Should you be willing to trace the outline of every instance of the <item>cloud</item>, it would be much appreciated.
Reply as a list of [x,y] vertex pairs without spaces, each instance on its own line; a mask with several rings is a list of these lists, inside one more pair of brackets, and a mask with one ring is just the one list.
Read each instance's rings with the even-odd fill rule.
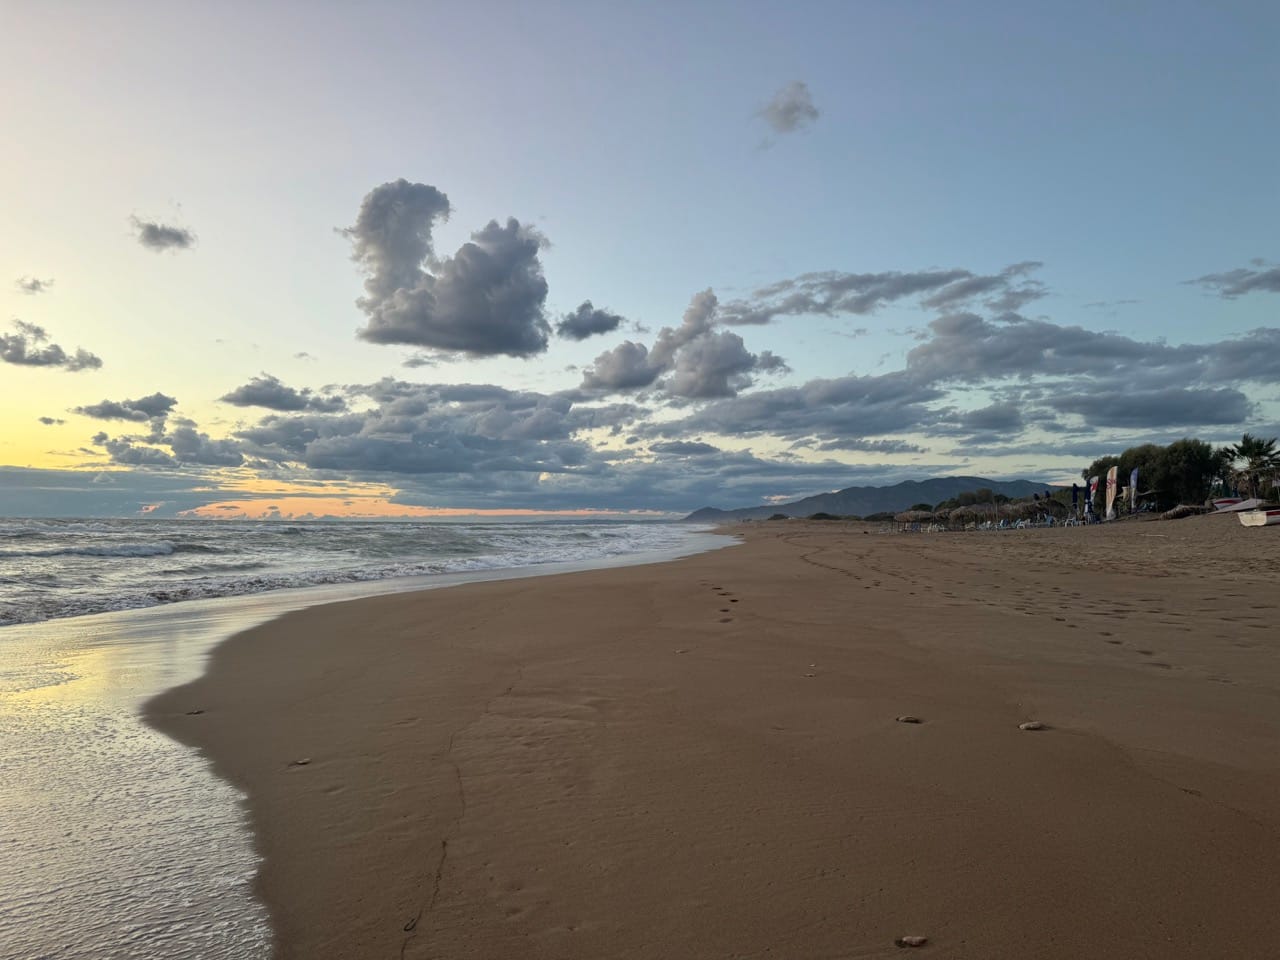
[[73,354],[69,354],[58,344],[49,342],[49,335],[42,327],[21,321],[13,321],[18,333],[0,335],[0,361],[19,365],[34,366],[60,367],[70,372],[101,368],[102,360],[97,356],[78,347]]
[[145,422],[153,419],[163,421],[169,414],[178,401],[174,398],[158,392],[135,400],[112,401],[104,400],[100,403],[72,408],[72,412],[92,418],[106,420],[122,420],[134,422]]
[[33,295],[49,291],[55,282],[51,279],[43,280],[33,277],[23,276],[14,283],[24,294]]
[[342,397],[314,395],[310,389],[297,390],[284,384],[274,376],[264,373],[219,398],[223,402],[239,406],[256,406],[279,411],[313,410],[325,412],[337,412],[346,408],[346,402]]
[[1124,428],[1166,426],[1190,426],[1244,423],[1253,412],[1254,404],[1240,391],[1228,388],[1202,388],[1168,387],[1163,389],[1137,391],[1127,390],[1066,394],[1054,397],[1049,401],[1053,407],[1061,411],[1081,415],[1091,426]]
[[649,448],[653,453],[681,456],[702,456],[721,452],[720,448],[703,442],[693,441],[663,441],[651,444]]
[[368,325],[357,332],[361,338],[375,343],[412,345],[478,356],[505,355],[524,357],[544,352],[551,331],[543,310],[548,290],[538,255],[545,241],[535,230],[510,217],[504,225],[492,220],[449,258],[434,257],[431,232],[436,221],[447,219],[450,209],[448,198],[433,186],[400,180],[376,187],[363,200],[356,224],[342,232],[353,243],[353,259],[366,270],[365,295],[356,302],[368,318]]
[[623,391],[650,386],[662,372],[662,367],[650,362],[649,351],[645,345],[632,341],[625,341],[616,347],[598,356],[592,365],[584,373],[582,384],[584,390]]
[[774,283],[755,291],[751,297],[726,303],[721,314],[723,322],[730,325],[757,325],[769,323],[781,316],[814,315],[823,316],[870,315],[887,305],[905,299],[920,298],[920,304],[929,309],[952,309],[983,297],[988,308],[1002,313],[1014,310],[1047,294],[1046,285],[1028,275],[1043,266],[1039,261],[1025,261],[1011,265],[995,275],[980,275],[964,269],[928,270],[909,272],[852,273],[837,271],[812,272]]
[[1240,268],[1222,273],[1209,274],[1188,282],[1195,283],[1217,291],[1220,296],[1226,299],[1233,299],[1254,292],[1263,292],[1280,293],[1280,266],[1266,264],[1265,261],[1256,260],[1252,262],[1257,269]]
[[711,433],[724,436],[747,437],[769,435],[792,441],[812,438],[822,440],[881,435],[916,430],[937,418],[927,404],[946,395],[940,389],[915,382],[901,371],[880,376],[856,376],[813,380],[800,386],[754,391],[708,403],[682,420],[651,424],[646,428],[666,436]]
[[154,447],[137,444],[134,440],[126,438],[107,439],[102,443],[110,457],[112,462],[123,465],[138,466],[175,466],[177,461],[172,456]]
[[845,451],[884,454],[916,454],[925,452],[924,448],[909,442],[889,439],[869,440],[865,438],[840,438],[815,444],[807,443],[819,451],[827,452],[834,451]]
[[1242,337],[1212,343],[1171,346],[1161,341],[1140,341],[1113,332],[1102,332],[1009,314],[992,321],[969,312],[942,316],[930,323],[930,338],[907,353],[907,370],[916,378],[929,383],[962,382],[975,383],[1006,378],[1026,379],[1037,376],[1088,376],[1094,378],[1144,378],[1146,388],[1228,380],[1280,380],[1280,328],[1261,328]]
[[1020,432],[1025,425],[1021,409],[1015,403],[1006,401],[994,403],[988,406],[963,413],[958,416],[957,421],[963,430],[974,432],[979,431],[998,431],[1010,434]]
[[794,132],[815,122],[820,114],[813,102],[810,91],[804,82],[795,81],[780,89],[769,102],[759,109],[757,113],[776,134],[786,134]]
[[751,373],[756,368],[758,357],[747,350],[741,337],[729,331],[720,331],[703,335],[685,345],[676,358],[672,374],[664,388],[674,396],[696,399],[732,396],[752,384]]
[[565,338],[581,341],[598,334],[608,333],[618,328],[624,321],[623,317],[605,310],[595,308],[590,300],[586,300],[574,311],[565,315],[555,328],[558,335]]
[[42,416],[38,418],[39,422],[45,425],[60,425],[65,424],[66,420],[46,416]]
[[627,341],[600,355],[584,373],[582,384],[583,390],[612,392],[641,389],[654,384],[665,374],[671,375],[659,385],[669,397],[692,400],[732,396],[752,385],[756,374],[785,372],[788,368],[784,360],[767,350],[757,355],[748,351],[741,337],[734,333],[715,329],[719,304],[713,291],[708,289],[694,294],[679,327],[664,327],[658,333],[652,349],[633,341]]
[[240,466],[244,461],[240,444],[230,439],[211,439],[207,433],[198,431],[193,421],[183,419],[175,424],[162,440],[172,449],[174,460],[180,463],[189,463],[213,466]]
[[187,229],[144,220],[134,216],[130,218],[136,233],[136,238],[141,245],[154,251],[175,250],[183,250],[193,247],[197,237]]

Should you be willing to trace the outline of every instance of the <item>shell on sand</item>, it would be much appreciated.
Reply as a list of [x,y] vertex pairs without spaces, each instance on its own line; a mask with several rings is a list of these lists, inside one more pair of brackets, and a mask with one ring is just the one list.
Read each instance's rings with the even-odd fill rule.
[[1045,725],[1039,721],[1027,721],[1019,724],[1019,729],[1025,731],[1035,731],[1044,729]]
[[917,717],[909,715],[895,717],[896,722],[911,724],[918,724],[923,723],[921,719]]
[[897,938],[894,941],[895,946],[902,947],[919,947],[925,945],[928,941],[928,937],[911,935]]

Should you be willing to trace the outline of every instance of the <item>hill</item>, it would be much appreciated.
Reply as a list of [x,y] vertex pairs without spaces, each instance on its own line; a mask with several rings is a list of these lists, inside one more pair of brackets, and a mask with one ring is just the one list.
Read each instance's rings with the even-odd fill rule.
[[1048,484],[1023,480],[998,481],[977,477],[942,477],[918,481],[906,481],[886,487],[850,487],[835,492],[819,494],[788,503],[724,510],[711,507],[702,508],[685,517],[687,521],[712,522],[751,519],[765,519],[776,514],[783,514],[790,517],[805,517],[821,512],[842,516],[865,516],[877,513],[903,511],[918,503],[935,504],[964,492],[987,488],[1013,498],[1022,498],[1049,488]]

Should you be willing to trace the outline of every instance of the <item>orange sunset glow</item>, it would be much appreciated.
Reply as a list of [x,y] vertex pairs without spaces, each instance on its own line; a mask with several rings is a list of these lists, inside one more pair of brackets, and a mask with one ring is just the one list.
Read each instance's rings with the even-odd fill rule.
[[[587,509],[571,510],[495,509],[468,509],[418,506],[394,503],[384,498],[304,497],[286,497],[264,499],[222,500],[181,512],[178,516],[228,520],[315,519],[435,519],[457,517],[482,517],[649,518],[663,516],[658,511],[612,511]],[[157,505],[142,508],[143,513],[153,512]]]

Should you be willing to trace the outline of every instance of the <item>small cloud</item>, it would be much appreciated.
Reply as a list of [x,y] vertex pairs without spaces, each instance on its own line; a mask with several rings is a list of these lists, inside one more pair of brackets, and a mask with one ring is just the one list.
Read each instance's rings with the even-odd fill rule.
[[786,134],[794,132],[815,122],[820,114],[813,102],[812,96],[806,84],[799,81],[794,81],[779,90],[770,101],[757,111],[757,115],[762,118],[776,134]]
[[624,322],[624,318],[607,310],[595,308],[590,300],[586,300],[574,311],[565,315],[556,326],[556,331],[561,337],[581,341],[595,335],[612,332]]
[[0,335],[0,361],[27,366],[60,367],[70,372],[100,368],[103,361],[97,356],[78,347],[74,353],[69,353],[56,343],[50,342],[49,336],[43,327],[21,321],[13,321],[17,333]]
[[155,420],[163,422],[177,402],[175,398],[158,392],[138,399],[128,399],[121,401],[104,400],[100,403],[73,408],[72,412],[95,419],[140,422]]
[[338,412],[346,409],[346,402],[342,397],[316,395],[309,389],[298,390],[283,383],[274,376],[264,373],[221,397],[221,401],[239,406],[256,406],[279,411],[312,410],[322,412]]
[[33,295],[48,292],[54,283],[54,279],[42,280],[37,278],[24,276],[20,278],[15,282],[17,287],[24,293],[28,295]]
[[134,216],[130,218],[135,230],[138,242],[146,248],[156,251],[189,249],[196,243],[196,236],[187,229],[144,220]]
[[402,361],[402,366],[409,368],[415,368],[436,366],[440,362],[440,358],[431,356],[423,353],[416,353]]
[[42,416],[37,419],[41,423],[48,426],[55,425],[60,425],[65,424],[66,420],[46,416]]
[[1198,284],[1217,291],[1223,299],[1232,299],[1257,291],[1280,293],[1280,266],[1274,265],[1268,266],[1265,261],[1255,259],[1250,262],[1259,269],[1240,268],[1222,273],[1205,275],[1187,283]]

